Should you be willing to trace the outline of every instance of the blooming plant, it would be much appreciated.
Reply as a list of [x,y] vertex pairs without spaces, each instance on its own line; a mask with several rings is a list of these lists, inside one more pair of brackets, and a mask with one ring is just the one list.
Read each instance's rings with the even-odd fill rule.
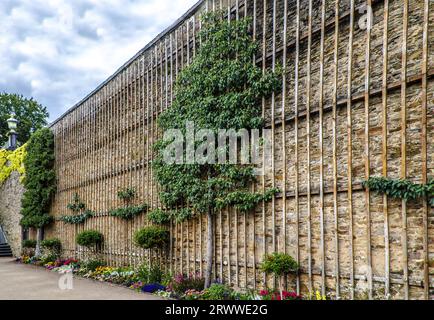
[[323,296],[319,290],[316,290],[316,291],[312,293],[312,292],[308,294],[307,299],[308,300],[327,300],[327,298],[324,294]]
[[282,292],[266,290],[260,290],[259,292],[259,296],[260,296],[262,300],[302,300],[302,296],[297,294],[296,292],[290,292],[283,290]]
[[198,273],[194,274],[192,273],[188,275],[177,274],[170,283],[168,287],[172,291],[179,296],[183,296],[187,290],[191,290],[192,289],[196,291],[201,291],[204,286],[204,278]]
[[203,291],[199,291],[194,289],[188,289],[190,290],[186,290],[184,295],[183,296],[184,299],[187,300],[199,300],[203,298],[204,293]]

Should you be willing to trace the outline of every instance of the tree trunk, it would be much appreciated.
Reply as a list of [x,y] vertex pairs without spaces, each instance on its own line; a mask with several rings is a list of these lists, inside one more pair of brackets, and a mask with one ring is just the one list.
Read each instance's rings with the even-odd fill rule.
[[207,217],[208,222],[207,225],[207,246],[206,259],[205,280],[205,288],[208,288],[211,284],[212,271],[213,259],[214,237],[213,233],[214,227],[213,223],[214,224],[212,212],[211,210],[208,210]]
[[37,229],[37,241],[36,245],[35,254],[36,257],[40,257],[42,255],[41,250],[41,243],[43,235],[43,228],[41,227]]

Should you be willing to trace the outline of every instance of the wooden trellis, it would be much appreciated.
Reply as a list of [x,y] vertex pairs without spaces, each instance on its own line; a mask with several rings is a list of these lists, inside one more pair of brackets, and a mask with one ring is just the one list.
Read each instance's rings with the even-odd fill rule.
[[[51,125],[55,138],[56,167],[59,183],[51,214],[57,216],[68,214],[66,206],[76,192],[96,215],[80,227],[57,222],[46,233],[61,238],[65,255],[83,258],[91,254],[74,244],[77,233],[86,229],[98,229],[105,235],[101,256],[112,265],[138,265],[144,261],[160,263],[166,271],[189,273],[204,271],[206,218],[170,225],[170,244],[166,250],[141,250],[133,244],[134,231],[149,223],[144,215],[127,222],[109,215],[108,211],[123,205],[116,195],[119,188],[134,187],[137,191],[136,204],[146,202],[152,210],[159,206],[158,186],[152,177],[153,144],[161,135],[156,122],[160,113],[169,107],[174,97],[174,82],[180,71],[193,60],[202,40],[198,35],[201,28],[200,15],[205,11],[223,9],[228,20],[252,16],[252,35],[261,48],[253,59],[264,71],[282,65],[285,71],[282,77],[282,90],[260,104],[268,127],[273,133],[271,171],[260,177],[252,189],[257,191],[277,186],[282,192],[250,214],[242,214],[233,209],[221,210],[215,218],[215,253],[214,276],[234,286],[256,288],[273,285],[275,279],[265,277],[258,267],[265,254],[275,251],[288,252],[300,262],[302,272],[296,277],[287,277],[287,288],[304,293],[315,290],[344,298],[433,298],[434,212],[424,201],[405,203],[363,190],[360,182],[372,175],[408,179],[422,184],[434,177],[434,35],[434,3],[429,0],[332,0],[212,0],[200,2],[173,25],[149,44],[92,93]],[[372,28],[363,28],[367,12],[365,7],[372,8]]]

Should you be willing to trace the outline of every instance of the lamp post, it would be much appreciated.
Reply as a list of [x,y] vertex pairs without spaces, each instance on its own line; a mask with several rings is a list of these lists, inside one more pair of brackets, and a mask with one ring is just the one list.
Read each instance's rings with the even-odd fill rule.
[[13,114],[10,116],[12,117],[7,120],[9,130],[9,140],[8,147],[7,149],[12,151],[16,149],[17,147],[17,138],[18,134],[16,130],[17,130],[18,122],[19,121],[14,118],[14,114]]

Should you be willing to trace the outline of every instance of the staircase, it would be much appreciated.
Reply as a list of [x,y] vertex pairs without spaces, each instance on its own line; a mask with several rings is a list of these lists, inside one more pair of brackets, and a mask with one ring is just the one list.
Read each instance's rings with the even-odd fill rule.
[[12,253],[10,246],[6,243],[4,244],[0,244],[0,257],[11,257],[13,256]]
[[1,226],[0,227],[0,257],[11,257],[13,256],[11,248],[7,242],[7,240]]

